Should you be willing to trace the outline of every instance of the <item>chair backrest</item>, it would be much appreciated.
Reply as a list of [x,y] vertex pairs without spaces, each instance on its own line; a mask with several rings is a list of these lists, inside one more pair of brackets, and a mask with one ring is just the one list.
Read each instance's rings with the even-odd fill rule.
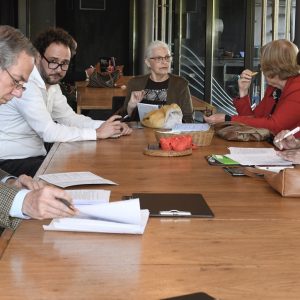
[[124,104],[126,97],[124,96],[113,96],[112,99],[112,111],[111,109],[112,115],[116,113]]
[[200,99],[195,96],[191,95],[194,111],[196,111],[209,112],[210,110],[210,114],[215,114],[217,112],[216,107],[208,103],[203,100]]

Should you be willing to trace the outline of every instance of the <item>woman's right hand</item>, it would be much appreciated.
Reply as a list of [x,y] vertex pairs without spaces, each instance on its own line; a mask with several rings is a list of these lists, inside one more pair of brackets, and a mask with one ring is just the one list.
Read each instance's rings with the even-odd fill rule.
[[286,149],[293,149],[300,148],[300,141],[297,139],[292,135],[289,136],[283,139],[283,137],[290,131],[288,130],[284,130],[280,132],[274,137],[274,138],[273,142],[276,147],[281,150]]
[[248,95],[248,91],[250,87],[252,79],[252,73],[254,73],[250,70],[246,69],[240,75],[238,80],[239,92],[241,98],[247,95]]
[[139,91],[133,91],[131,94],[130,101],[129,99],[127,110],[129,116],[131,116],[131,115],[133,111],[136,107],[138,103],[142,101],[145,95],[145,91],[143,90]]

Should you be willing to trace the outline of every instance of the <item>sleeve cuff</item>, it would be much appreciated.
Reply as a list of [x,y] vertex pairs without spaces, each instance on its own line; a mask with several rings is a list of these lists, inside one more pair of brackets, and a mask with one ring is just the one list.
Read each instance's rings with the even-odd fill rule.
[[18,177],[12,176],[7,176],[1,179],[2,184],[3,183],[6,183],[7,180],[12,178],[16,179]]
[[23,214],[22,209],[23,203],[26,196],[30,191],[31,190],[21,189],[16,195],[14,199],[13,203],[9,212],[10,216],[13,217],[25,219],[30,219],[30,217],[26,215]]

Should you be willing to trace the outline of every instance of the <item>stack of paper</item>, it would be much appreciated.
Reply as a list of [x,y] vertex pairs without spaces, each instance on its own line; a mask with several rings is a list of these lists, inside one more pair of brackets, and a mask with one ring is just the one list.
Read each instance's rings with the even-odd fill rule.
[[43,225],[44,230],[55,231],[71,231],[92,232],[115,233],[138,234],[143,234],[149,217],[149,210],[141,210],[140,207],[139,199],[133,199],[107,203],[88,205],[74,205],[80,212],[80,214],[71,218],[65,218],[53,219],[49,225]]
[[242,165],[258,165],[275,166],[288,165],[292,165],[292,162],[284,160],[277,155],[275,150],[272,148],[245,148],[233,147],[229,147],[230,153],[231,154],[226,154],[226,156],[237,162]]
[[78,185],[93,184],[108,184],[115,185],[116,183],[112,181],[105,179],[90,172],[68,172],[66,173],[57,173],[40,175],[39,178],[54,185],[64,188],[70,186]]
[[105,203],[109,202],[109,200],[111,192],[110,190],[90,190],[92,189],[83,190],[79,189],[81,190],[67,190],[67,193],[70,194],[73,200],[73,204],[76,206],[77,205],[89,205],[96,204]]

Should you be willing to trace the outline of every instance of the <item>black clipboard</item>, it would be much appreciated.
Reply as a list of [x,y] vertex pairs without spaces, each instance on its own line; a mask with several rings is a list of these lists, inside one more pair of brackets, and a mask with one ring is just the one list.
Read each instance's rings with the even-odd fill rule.
[[140,198],[140,205],[141,209],[148,209],[150,212],[150,216],[155,217],[180,217],[195,218],[193,217],[202,218],[210,218],[214,217],[214,215],[201,194],[189,194],[167,193],[133,193],[132,198]]
[[216,298],[214,298],[211,296],[203,292],[198,292],[200,293],[196,293],[185,295],[177,296],[169,298],[164,298],[160,300],[216,300]]

